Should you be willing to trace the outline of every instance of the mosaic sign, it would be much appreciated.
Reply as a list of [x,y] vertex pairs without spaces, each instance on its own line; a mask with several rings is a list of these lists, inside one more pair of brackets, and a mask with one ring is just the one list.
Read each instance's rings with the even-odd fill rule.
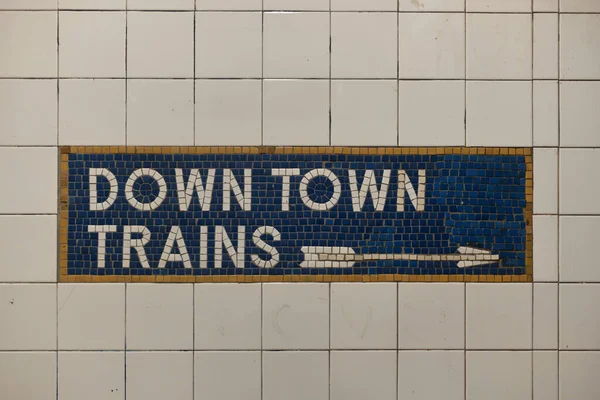
[[60,280],[68,282],[253,282],[276,281],[531,281],[532,266],[532,157],[530,148],[379,148],[303,147],[72,147],[61,150]]

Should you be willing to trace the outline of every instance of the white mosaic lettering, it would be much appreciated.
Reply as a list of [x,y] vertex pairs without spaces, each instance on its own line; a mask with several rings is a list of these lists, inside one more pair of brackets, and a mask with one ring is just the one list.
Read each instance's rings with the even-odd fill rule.
[[224,226],[216,226],[215,227],[215,268],[220,268],[223,264],[223,247],[224,245],[231,260],[236,268],[244,268],[246,230],[246,226],[238,226],[238,230],[237,249],[234,247]]
[[[318,211],[324,211],[331,210],[339,201],[341,194],[341,183],[336,175],[328,169],[314,169],[304,175],[300,183],[299,190],[301,199],[308,208]],[[326,203],[318,203],[310,199],[308,192],[308,185],[312,179],[318,176],[323,176],[330,180],[333,185],[333,189],[334,191],[331,198]]]
[[[107,210],[113,205],[117,197],[118,189],[118,184],[115,175],[111,171],[106,168],[89,168],[89,172],[90,210],[94,211]],[[110,187],[109,197],[102,203],[98,203],[97,196],[97,176],[103,176],[109,181]]]
[[353,211],[358,212],[362,211],[368,192],[370,193],[373,201],[374,207],[376,211],[383,211],[384,209],[390,181],[391,170],[384,170],[380,189],[378,189],[374,171],[366,169],[360,190],[358,190],[356,175],[356,170],[349,170],[349,181],[351,190]]
[[215,173],[216,169],[209,169],[205,189],[198,169],[192,169],[189,176],[187,186],[184,187],[183,170],[177,167],[175,170],[176,177],[177,191],[179,201],[180,211],[187,211],[193,197],[194,187],[198,196],[202,212],[203,211],[210,211]]
[[261,268],[271,268],[275,266],[279,263],[279,253],[277,249],[263,241],[261,238],[264,235],[271,235],[274,241],[279,241],[281,236],[279,231],[275,228],[270,226],[263,226],[258,228],[254,231],[252,240],[255,245],[262,250],[270,254],[271,256],[270,260],[263,260],[257,255],[251,255],[252,262],[257,266]]
[[106,233],[112,233],[117,231],[117,226],[113,225],[88,225],[88,232],[93,233],[98,233],[97,258],[97,268],[105,268],[105,259],[106,237]]
[[[150,265],[144,247],[150,240],[151,234],[150,230],[144,226],[124,226],[123,241],[123,268],[130,268],[131,252],[131,248],[134,248],[138,255],[138,257],[143,268],[150,268]],[[143,237],[135,239],[130,238],[132,233],[141,233]]]
[[230,200],[231,192],[232,190],[240,207],[245,211],[251,211],[252,176],[252,169],[244,169],[244,189],[243,194],[231,169],[223,169],[223,211],[230,211],[231,207]]
[[[191,262],[181,230],[179,226],[172,226],[159,261],[158,268],[165,268],[167,262],[183,262],[185,268],[192,268]],[[171,253],[176,242],[180,254],[175,254]]]
[[291,176],[296,176],[300,175],[300,169],[296,168],[291,169],[282,169],[272,169],[272,176],[282,176],[282,187],[281,198],[282,206],[281,211],[289,211],[289,201],[290,179]]
[[[132,173],[127,181],[125,188],[125,192],[126,198],[130,205],[135,208],[142,211],[149,211],[157,209],[162,203],[166,197],[167,191],[167,185],[162,175],[153,169],[147,168],[142,168],[136,170]],[[143,176],[148,176],[153,178],[159,185],[159,193],[155,200],[149,203],[142,203],[135,199],[133,193],[133,186],[136,180]]]
[[200,226],[200,263],[199,268],[208,268],[208,226]]
[[418,175],[418,188],[416,193],[408,175],[404,170],[399,170],[398,175],[397,212],[404,212],[405,192],[408,192],[409,198],[413,206],[417,212],[423,212],[425,209],[425,191],[426,177],[425,170],[419,170]]

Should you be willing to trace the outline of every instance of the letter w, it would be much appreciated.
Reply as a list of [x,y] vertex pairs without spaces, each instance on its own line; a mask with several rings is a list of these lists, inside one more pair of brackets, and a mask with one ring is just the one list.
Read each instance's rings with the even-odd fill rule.
[[357,212],[361,211],[364,205],[368,193],[370,193],[373,201],[375,210],[380,211],[384,210],[388,189],[391,172],[390,170],[384,170],[380,189],[377,188],[377,184],[374,172],[373,170],[366,170],[361,186],[360,191],[358,189],[355,170],[349,170],[349,179],[351,191],[353,210]]
[[216,170],[214,169],[209,169],[208,176],[206,180],[206,189],[204,186],[198,169],[191,169],[187,184],[184,188],[183,170],[178,168],[175,169],[176,175],[177,192],[178,196],[180,209],[182,211],[187,211],[193,197],[194,187],[197,193],[202,211],[210,211],[215,174]]

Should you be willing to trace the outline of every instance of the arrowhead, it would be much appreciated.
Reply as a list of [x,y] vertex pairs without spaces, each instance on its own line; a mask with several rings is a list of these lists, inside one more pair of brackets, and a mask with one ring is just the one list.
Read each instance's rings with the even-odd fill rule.
[[491,264],[495,263],[499,261],[499,255],[492,255],[492,252],[488,250],[465,246],[460,246],[457,250],[460,254],[483,255],[487,255],[486,259],[480,260],[462,260],[457,262],[457,266],[460,268],[474,267],[477,266]]

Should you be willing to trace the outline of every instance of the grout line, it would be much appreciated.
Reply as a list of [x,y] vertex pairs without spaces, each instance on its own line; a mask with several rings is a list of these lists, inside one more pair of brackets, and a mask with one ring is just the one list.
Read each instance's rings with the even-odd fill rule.
[[260,367],[260,394],[261,400],[263,399],[264,383],[264,356],[263,358],[264,350],[263,340],[264,318],[263,319],[264,311],[264,302],[263,298],[264,294],[263,290],[264,284],[260,281],[260,290],[261,294],[260,299],[260,320],[261,318],[260,324],[261,328],[260,329],[260,358],[261,362]]
[[[193,73],[192,71],[193,81],[193,130],[192,134],[194,147],[196,144],[196,85],[196,56],[197,58],[196,49],[196,23],[197,11],[194,12],[193,29]],[[196,0],[194,0],[194,11],[196,8]]]
[[399,2],[397,2],[397,12],[398,10],[397,18],[396,47],[397,59],[397,63],[396,88],[397,90],[396,99],[396,146],[400,147],[400,126],[399,128],[400,117],[400,80],[400,21]]
[[[56,384],[56,400],[59,400],[59,367],[59,304],[59,291],[60,271],[60,259],[61,255],[59,239],[55,244],[57,250],[56,257],[56,274],[57,280],[55,285],[55,295],[56,341],[56,353],[55,357],[56,367]],[[56,40],[57,44],[56,81],[56,101],[56,145],[60,145],[60,56],[60,21],[59,0],[56,0]],[[60,236],[60,223],[59,219],[60,211],[60,206],[61,184],[57,185],[57,198],[56,211],[57,219],[56,228],[57,240]],[[57,151],[57,174],[60,183],[61,167],[61,153]]]
[[[264,15],[264,0],[262,0],[261,13],[261,76],[260,80],[261,86],[261,146],[264,146],[264,93],[264,31],[265,22]],[[262,364],[262,354],[261,356],[261,366]],[[262,396],[262,388],[261,390],[261,398]],[[261,375],[262,373],[262,366],[261,368]],[[262,337],[262,330],[261,335]]]
[[[464,76],[463,74],[464,82],[464,88],[463,92],[464,100],[464,118],[463,123],[464,135],[464,139],[463,146],[467,146],[467,81],[468,83],[467,76],[467,64],[468,60],[467,53],[467,14],[465,13],[463,14],[464,20],[464,44],[463,42],[464,48],[464,64],[463,68]],[[466,11],[466,0],[465,1],[464,6]]]
[[[533,11],[534,7],[534,0],[531,0],[531,90],[530,88],[531,100],[530,106],[531,120],[530,126],[531,132],[531,146],[534,147],[534,133],[535,129],[534,122],[534,85],[535,71],[534,67],[535,59],[535,15]],[[533,351],[535,348],[534,343],[535,337],[534,333],[536,328],[534,323],[535,293],[535,285],[532,281],[531,286],[531,308],[530,312],[531,318],[531,335],[530,340],[532,352],[531,351],[530,365],[531,369],[530,373],[531,385],[531,398],[535,400],[534,375],[534,360]],[[535,172],[532,164],[532,189],[535,185]],[[532,222],[532,233],[533,231],[533,208],[532,210],[531,220]],[[534,274],[533,269],[536,266],[532,264],[532,279]],[[531,246],[533,251],[534,242],[532,238]],[[536,198],[532,197],[532,203],[533,205]],[[534,151],[532,150],[531,155],[533,160],[534,154],[533,156]],[[533,188],[531,194],[535,196]]]
[[400,309],[399,305],[400,297],[400,284],[396,281],[396,308],[395,306],[396,312],[396,339],[395,343],[396,351],[395,350],[396,356],[396,371],[395,380],[396,384],[395,388],[396,394],[396,399],[398,399],[399,393],[399,353],[400,349],[399,340],[400,324],[399,315]]
[[561,80],[561,45],[560,41],[561,27],[561,1],[559,1],[558,8],[557,47],[558,48],[557,55],[557,111],[557,135],[558,133],[557,142],[558,146],[557,151],[557,172],[556,170],[557,181],[556,185],[557,191],[556,195],[557,199],[556,211],[558,215],[556,220],[557,226],[556,258],[557,266],[557,302],[556,306],[557,310],[557,322],[556,326],[557,332],[557,341],[556,345],[557,349],[557,366],[556,397],[560,397],[560,308],[561,281],[560,276],[560,243],[561,239],[560,230],[560,221],[561,217],[560,210],[560,173],[561,151]]
[[332,21],[331,0],[329,0],[329,55],[328,53],[329,59],[329,63],[328,67],[329,75],[328,84],[329,82],[329,99],[328,103],[329,107],[329,123],[328,132],[329,134],[328,143],[330,147],[332,144],[332,104],[333,100],[332,95]]

